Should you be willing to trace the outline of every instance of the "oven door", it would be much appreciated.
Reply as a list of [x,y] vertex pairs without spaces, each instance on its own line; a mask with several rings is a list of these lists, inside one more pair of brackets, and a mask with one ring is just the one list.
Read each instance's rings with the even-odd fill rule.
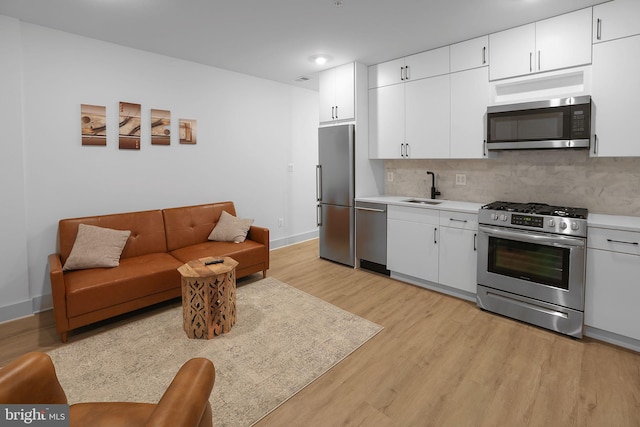
[[478,284],[488,287],[577,310],[584,311],[584,300],[586,239],[582,238],[497,227],[480,225],[478,229],[478,257],[477,274]]

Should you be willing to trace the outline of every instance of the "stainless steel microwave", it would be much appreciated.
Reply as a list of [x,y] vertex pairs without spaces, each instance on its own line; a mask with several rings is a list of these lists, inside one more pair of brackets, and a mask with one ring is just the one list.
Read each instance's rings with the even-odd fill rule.
[[493,150],[569,148],[589,148],[590,142],[592,108],[590,95],[517,104],[492,106],[487,108],[487,150]]

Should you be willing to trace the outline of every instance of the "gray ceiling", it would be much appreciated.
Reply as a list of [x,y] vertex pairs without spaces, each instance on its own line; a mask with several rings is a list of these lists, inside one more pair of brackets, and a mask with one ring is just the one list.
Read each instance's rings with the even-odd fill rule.
[[[317,71],[353,61],[368,65],[445,45],[597,4],[604,0],[345,0],[338,8],[335,0],[21,0],[0,0],[0,14],[18,18],[23,21],[118,44],[312,89],[317,89]],[[334,59],[321,67],[308,60],[309,56],[320,53],[331,55]],[[301,83],[294,80],[301,76],[311,77],[310,81]]]

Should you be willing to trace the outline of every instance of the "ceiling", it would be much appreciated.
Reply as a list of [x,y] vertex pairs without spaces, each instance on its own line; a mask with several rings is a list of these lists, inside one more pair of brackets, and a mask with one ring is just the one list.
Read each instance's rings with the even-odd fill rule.
[[[117,44],[316,90],[318,71],[354,61],[369,65],[520,25],[600,3],[605,0],[309,0],[7,0],[0,0],[0,14],[18,18],[23,21]],[[320,67],[308,58],[316,54],[329,54],[333,60]],[[308,82],[296,82],[299,76],[310,77]]]

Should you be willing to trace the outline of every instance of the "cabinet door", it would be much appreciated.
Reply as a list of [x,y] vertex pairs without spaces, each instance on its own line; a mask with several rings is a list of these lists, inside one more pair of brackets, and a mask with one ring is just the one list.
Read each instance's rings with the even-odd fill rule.
[[320,123],[324,123],[333,121],[335,116],[335,82],[336,74],[335,69],[331,69],[319,73],[319,119]]
[[640,68],[640,35],[593,45],[592,85],[592,97],[594,109],[595,121],[594,137],[591,152],[592,156],[640,156],[640,143],[637,137],[637,101],[640,94],[640,80],[637,73]]
[[640,1],[636,0],[616,0],[611,2],[594,6],[593,11],[593,43],[598,43],[611,40],[640,34]]
[[337,67],[335,70],[335,104],[336,108],[335,117],[339,120],[353,120],[355,117],[355,85],[354,64],[352,63]]
[[450,63],[451,73],[455,72],[480,67],[487,66],[489,62],[488,47],[488,36],[483,36],[463,42],[454,44],[450,46]]
[[592,8],[587,8],[581,10],[537,22],[535,27],[536,37],[535,71],[547,71],[591,63],[591,36]]
[[587,249],[587,280],[585,294],[585,324],[600,329],[635,339],[640,341],[640,312],[637,305],[640,300],[640,283],[638,279],[640,275],[640,256],[596,249]]
[[483,67],[451,74],[451,95],[450,158],[486,158],[485,142],[486,132],[486,112],[490,99],[490,86],[488,78],[488,67]]
[[522,26],[489,35],[490,49],[489,55],[490,59],[490,79],[493,80],[528,74],[534,72],[535,30],[535,25],[534,23]]
[[405,84],[405,141],[409,146],[409,158],[424,159],[449,158],[450,107],[449,74],[441,76],[411,81]]
[[403,69],[404,65],[404,58],[398,59],[370,66],[368,70],[369,85],[369,89],[400,83],[403,81],[404,77]]
[[476,231],[458,228],[444,227],[440,227],[439,266],[439,282],[444,285],[475,294],[477,285],[476,276],[477,257],[476,242]]
[[387,268],[392,271],[425,280],[438,282],[438,261],[437,226],[409,221],[390,219],[387,222]]
[[402,158],[401,146],[405,141],[404,127],[405,125],[405,104],[404,85],[398,84],[369,90],[369,152],[370,158],[387,159],[398,158]]
[[449,54],[449,46],[439,48],[411,55],[404,59],[405,67],[408,67],[406,74],[406,81],[416,80],[445,74],[449,73],[449,63],[450,59]]

